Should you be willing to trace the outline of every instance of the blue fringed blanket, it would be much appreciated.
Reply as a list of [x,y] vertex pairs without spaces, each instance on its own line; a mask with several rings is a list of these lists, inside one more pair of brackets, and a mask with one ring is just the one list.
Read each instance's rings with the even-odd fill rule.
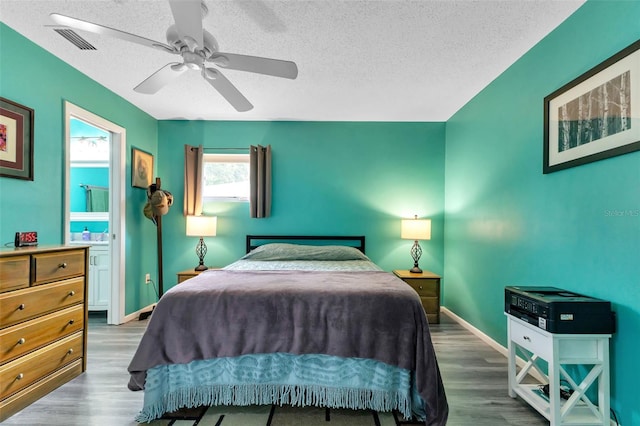
[[175,364],[158,366],[148,370],[145,386],[144,407],[136,420],[146,422],[156,419],[166,412],[172,412],[182,407],[229,405],[235,406],[285,404],[296,406],[324,406],[336,408],[369,409],[384,411],[398,410],[406,417],[413,415],[419,418],[425,418],[424,403],[412,384],[412,377],[409,371],[373,360],[337,357],[326,355],[296,355],[277,353],[269,354],[246,355],[239,357],[194,361],[188,364]]
[[[160,410],[193,401],[241,405],[245,393],[268,403],[279,403],[281,395],[309,399],[313,404],[330,406],[337,401],[378,401],[406,414],[406,401],[410,401],[413,388],[425,403],[426,425],[445,425],[449,411],[425,315],[418,294],[393,275],[385,272],[231,271],[220,270],[206,272],[171,289],[160,299],[129,368],[131,375],[129,388],[133,390],[145,389],[145,394],[158,391],[158,396],[145,396],[145,407],[141,416],[149,420],[162,414]],[[218,383],[222,370],[220,366],[206,365],[229,357],[241,362],[249,354],[315,355],[320,354],[347,359],[371,360],[406,371],[415,378],[400,393],[391,386],[380,393],[374,388],[366,395],[356,387],[326,385],[317,375],[310,374],[307,382],[277,380],[261,383],[262,377],[246,369],[246,382]],[[231,385],[239,393],[233,397],[221,385]],[[265,365],[253,371],[269,372]],[[314,371],[303,365],[301,371]],[[152,380],[161,377],[157,386]]]

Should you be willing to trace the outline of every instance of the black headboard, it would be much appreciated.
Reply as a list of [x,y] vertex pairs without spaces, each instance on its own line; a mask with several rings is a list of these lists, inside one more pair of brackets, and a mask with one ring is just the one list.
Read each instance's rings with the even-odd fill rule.
[[327,244],[331,244],[346,245],[357,248],[363,253],[365,253],[365,236],[293,236],[271,235],[246,235],[246,252],[248,252],[263,244],[280,242],[310,244],[316,245]]

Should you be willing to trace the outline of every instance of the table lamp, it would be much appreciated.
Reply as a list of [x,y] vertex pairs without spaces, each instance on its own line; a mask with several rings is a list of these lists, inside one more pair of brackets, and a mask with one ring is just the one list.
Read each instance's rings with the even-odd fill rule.
[[216,236],[217,221],[217,217],[213,216],[196,216],[188,215],[186,222],[186,236],[199,236],[200,238],[196,248],[196,253],[199,259],[199,265],[195,267],[195,271],[203,271],[209,269],[204,263],[204,258],[207,252],[207,248],[202,237],[209,236]]
[[401,239],[407,239],[414,240],[414,243],[411,249],[411,254],[414,261],[414,267],[408,272],[415,273],[422,273],[418,263],[422,253],[422,250],[417,240],[429,240],[431,237],[431,219],[418,219],[417,215],[412,219],[403,219],[401,222]]

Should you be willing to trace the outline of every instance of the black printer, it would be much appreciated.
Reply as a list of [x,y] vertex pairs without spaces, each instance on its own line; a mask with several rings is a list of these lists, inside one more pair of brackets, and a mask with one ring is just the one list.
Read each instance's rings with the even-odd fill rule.
[[610,334],[615,332],[615,314],[611,310],[610,302],[552,287],[507,286],[505,290],[505,312],[526,322],[552,333],[567,334]]

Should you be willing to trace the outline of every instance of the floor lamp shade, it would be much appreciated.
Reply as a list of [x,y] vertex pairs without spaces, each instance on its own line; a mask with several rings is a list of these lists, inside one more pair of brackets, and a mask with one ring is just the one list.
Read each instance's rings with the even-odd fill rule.
[[209,236],[215,236],[217,227],[217,217],[213,216],[187,216],[186,221],[186,236],[198,236],[200,239],[196,247],[196,253],[199,259],[199,263],[194,270],[201,271],[208,269],[204,262],[204,258],[207,252],[207,248],[202,237]]
[[414,219],[403,219],[401,223],[401,238],[406,239],[415,240],[411,250],[411,254],[414,261],[414,265],[410,272],[417,273],[421,273],[422,271],[419,267],[419,260],[422,254],[422,250],[418,242],[420,240],[427,240],[431,239],[431,219],[418,219],[416,215]]

